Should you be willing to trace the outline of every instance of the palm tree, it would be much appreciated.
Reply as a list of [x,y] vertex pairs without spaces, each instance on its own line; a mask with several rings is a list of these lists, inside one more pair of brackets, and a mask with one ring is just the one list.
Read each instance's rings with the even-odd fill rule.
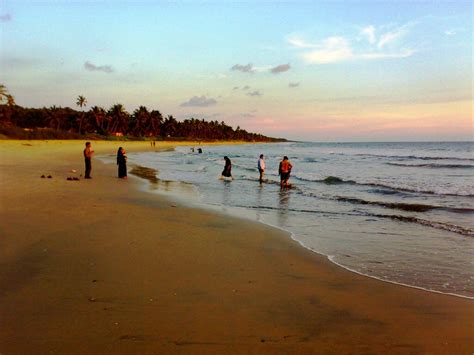
[[152,110],[150,114],[150,135],[153,136],[158,136],[160,133],[160,127],[162,123],[163,119],[162,114],[157,110]]
[[12,95],[8,93],[8,91],[5,85],[1,84],[0,85],[0,101],[1,103],[5,102],[10,106],[16,105],[14,99]]
[[106,111],[102,108],[97,106],[93,106],[88,113],[92,116],[93,120],[93,125],[99,134],[104,134],[106,133],[106,129],[105,125],[106,123]]
[[0,120],[6,120],[4,121],[10,122],[10,120],[13,108],[15,105],[14,97],[10,94],[9,94],[7,89],[5,85],[1,84],[0,85],[0,104],[5,104],[6,102],[7,106],[4,111],[5,112],[5,116],[0,118],[2,119]]
[[141,106],[133,112],[130,130],[132,135],[139,136],[144,136],[148,134],[149,129],[148,127],[150,119],[150,113],[145,106]]
[[[87,102],[86,98],[84,96],[80,95],[79,95],[76,102],[76,105],[80,107],[81,109],[86,106]],[[82,127],[84,118],[84,113],[83,111],[80,117],[79,126],[78,132],[79,130],[79,134],[81,134]]]
[[47,114],[46,123],[49,127],[56,130],[60,130],[62,125],[63,130],[67,122],[67,118],[64,114],[64,110],[60,107],[53,105],[48,109],[44,108]]
[[172,137],[176,137],[176,134],[178,130],[178,123],[175,118],[171,115],[168,115],[164,122],[163,123],[163,133],[167,136]]
[[119,133],[126,134],[128,131],[129,117],[129,113],[127,112],[122,104],[116,104],[110,108],[107,113],[108,119],[107,131],[112,134]]

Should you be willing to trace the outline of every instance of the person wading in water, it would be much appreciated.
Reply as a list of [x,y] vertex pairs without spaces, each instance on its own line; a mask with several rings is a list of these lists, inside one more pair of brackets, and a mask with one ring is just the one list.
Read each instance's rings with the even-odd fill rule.
[[290,186],[289,181],[289,179],[292,167],[293,167],[289,160],[287,156],[284,156],[283,160],[280,162],[279,166],[280,184],[282,188]]

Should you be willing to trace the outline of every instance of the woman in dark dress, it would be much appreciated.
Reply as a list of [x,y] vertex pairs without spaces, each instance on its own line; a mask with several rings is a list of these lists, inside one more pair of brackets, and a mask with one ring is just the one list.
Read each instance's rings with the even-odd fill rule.
[[119,178],[127,178],[127,169],[126,165],[127,159],[125,150],[121,147],[118,150],[117,155],[118,175]]
[[231,161],[226,155],[224,158],[225,162],[225,166],[222,172],[222,178],[227,177],[228,177],[232,178],[231,171],[232,163],[231,165]]

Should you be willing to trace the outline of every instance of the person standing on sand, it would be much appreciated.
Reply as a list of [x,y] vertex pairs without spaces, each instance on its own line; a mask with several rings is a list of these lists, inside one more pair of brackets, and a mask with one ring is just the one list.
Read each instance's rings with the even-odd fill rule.
[[85,179],[91,179],[91,176],[90,176],[92,168],[91,163],[91,159],[94,152],[92,149],[91,143],[86,141],[85,146],[86,147],[83,152],[85,161]]
[[280,183],[281,187],[287,187],[289,186],[289,182],[288,182],[290,175],[292,167],[293,167],[289,160],[287,156],[284,156],[283,160],[280,162],[279,167],[279,173],[281,182]]
[[226,156],[224,157],[225,163],[225,165],[221,175],[222,180],[225,177],[231,177],[229,178],[233,179],[231,172],[232,164],[231,165],[231,160]]
[[126,165],[127,159],[126,153],[124,148],[120,147],[119,148],[117,154],[118,175],[119,178],[121,178],[127,179],[127,169]]
[[259,182],[262,183],[263,183],[263,179],[265,168],[265,163],[264,156],[265,155],[261,154],[259,159],[258,162],[258,170],[260,175],[259,176]]

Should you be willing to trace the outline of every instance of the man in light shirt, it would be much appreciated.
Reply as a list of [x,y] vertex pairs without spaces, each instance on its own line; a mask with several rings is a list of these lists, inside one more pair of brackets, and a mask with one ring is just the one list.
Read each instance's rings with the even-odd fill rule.
[[263,177],[265,169],[265,163],[264,156],[265,155],[261,154],[259,159],[258,162],[258,169],[260,174],[259,181],[261,184],[263,181]]

